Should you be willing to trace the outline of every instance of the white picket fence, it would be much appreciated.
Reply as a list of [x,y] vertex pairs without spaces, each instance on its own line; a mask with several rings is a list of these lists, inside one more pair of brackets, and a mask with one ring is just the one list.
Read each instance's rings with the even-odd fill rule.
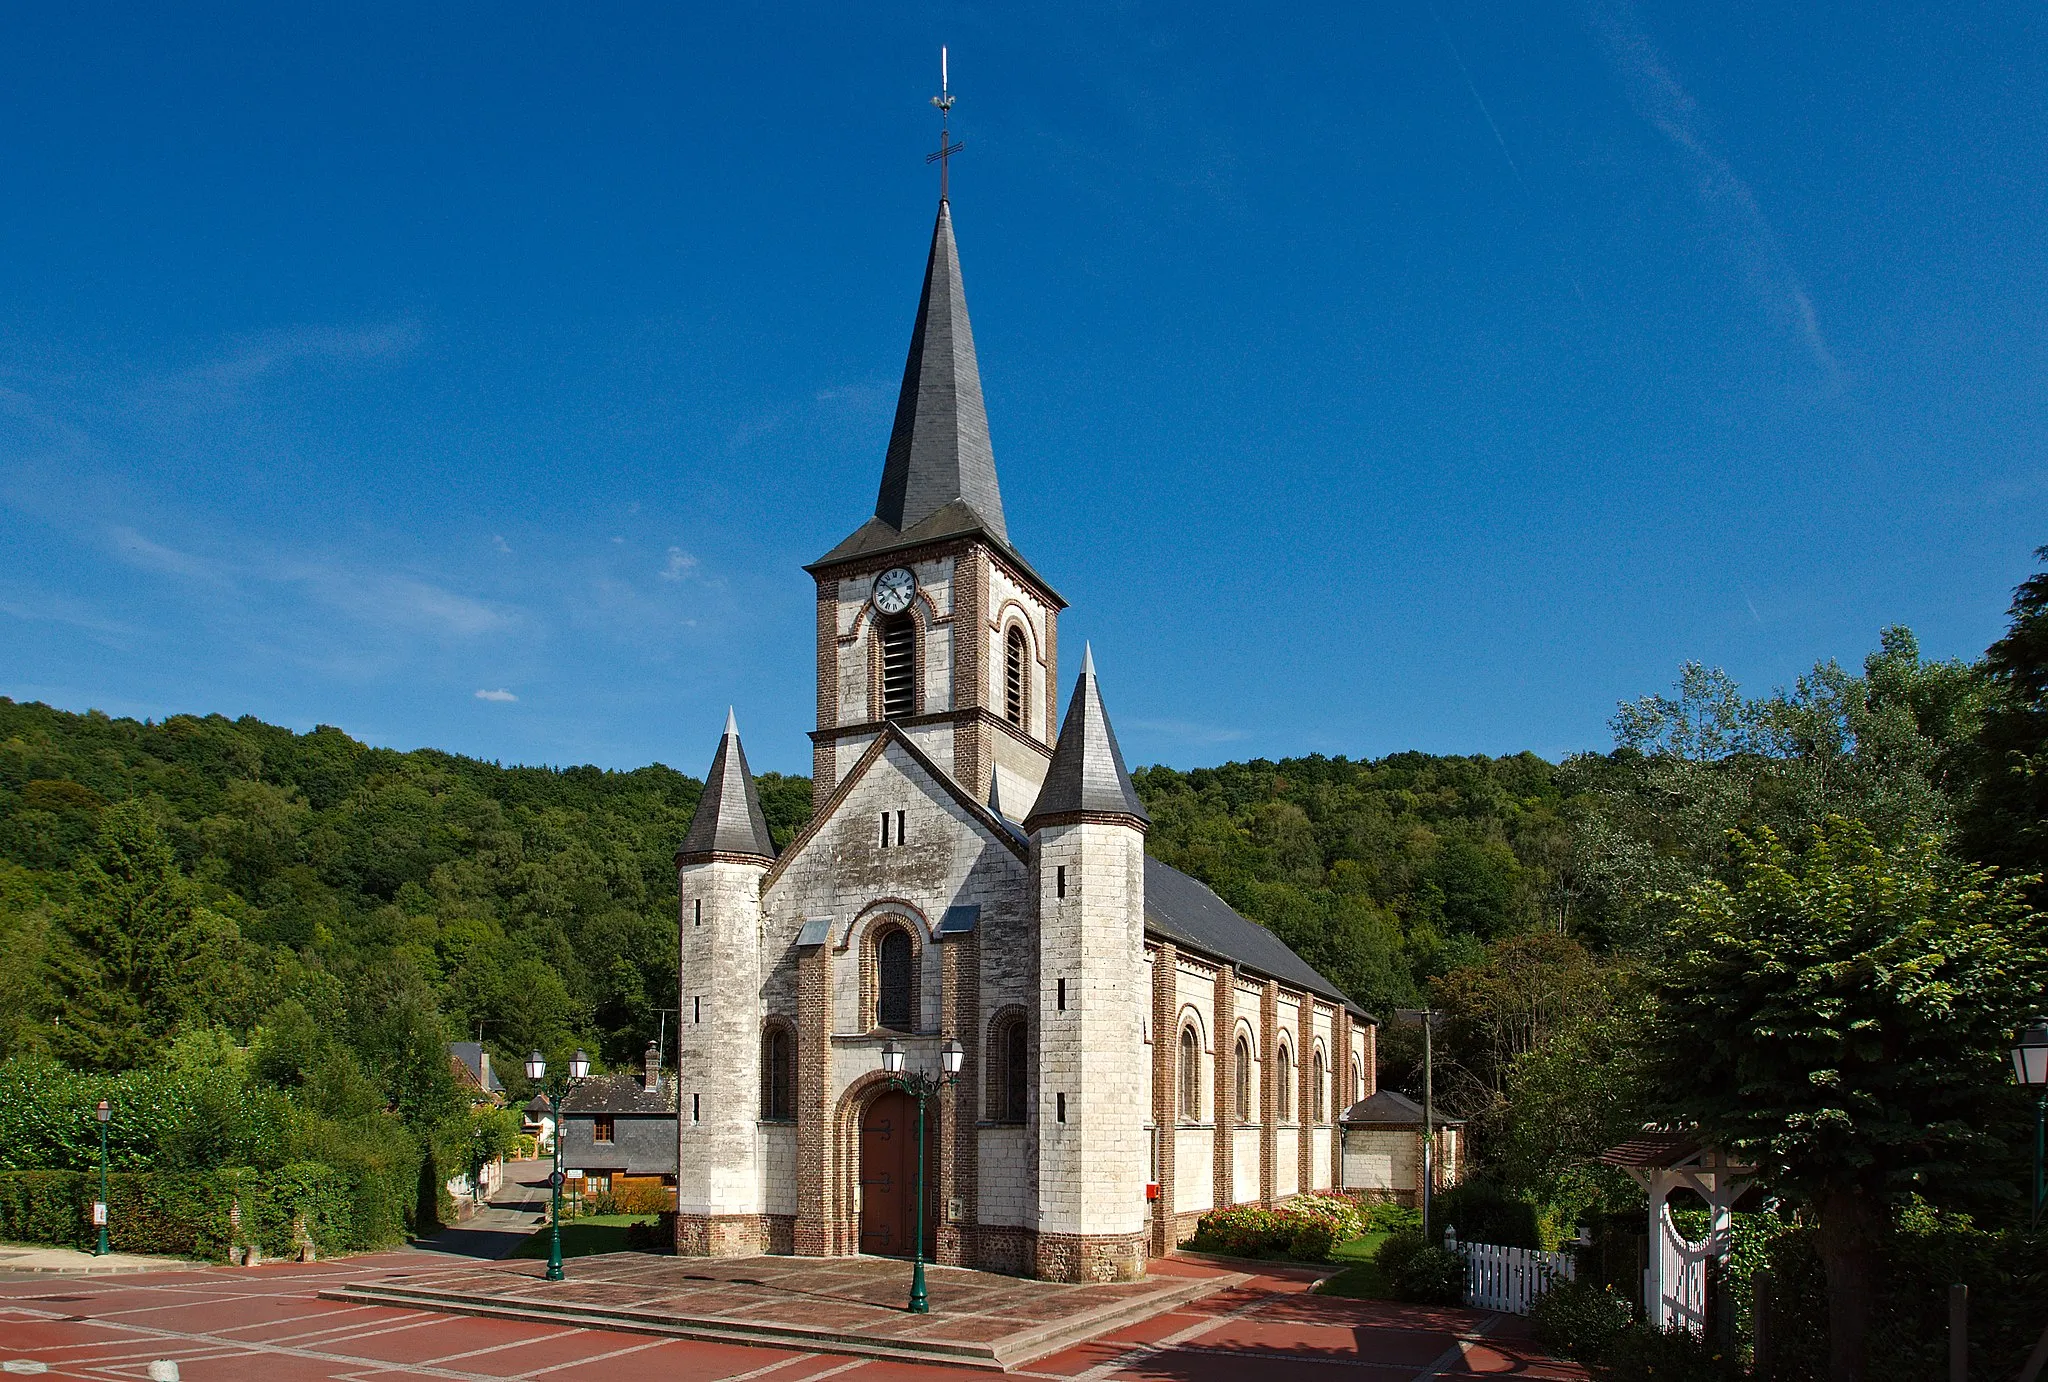
[[1472,1307],[1526,1315],[1537,1299],[1558,1280],[1575,1280],[1576,1262],[1571,1254],[1479,1243],[1462,1243],[1447,1235],[1445,1247],[1465,1258],[1466,1270],[1465,1301]]

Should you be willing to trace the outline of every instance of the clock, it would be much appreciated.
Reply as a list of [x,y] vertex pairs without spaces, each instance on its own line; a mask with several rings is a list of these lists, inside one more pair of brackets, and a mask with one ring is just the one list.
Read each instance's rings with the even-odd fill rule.
[[917,585],[915,575],[907,568],[897,567],[882,572],[875,580],[873,587],[873,600],[877,610],[890,615],[899,614],[908,608],[916,592]]

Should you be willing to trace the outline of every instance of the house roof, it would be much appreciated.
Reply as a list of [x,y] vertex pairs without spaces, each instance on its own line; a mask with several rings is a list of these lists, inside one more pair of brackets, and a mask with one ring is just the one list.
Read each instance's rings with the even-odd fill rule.
[[1374,1020],[1267,928],[1240,915],[1203,883],[1147,855],[1145,879],[1146,930],[1152,935],[1232,964],[1241,971],[1259,974],[1309,991],[1345,1007],[1369,1021]]
[[673,1115],[679,1111],[679,1094],[673,1077],[661,1076],[657,1090],[647,1091],[639,1073],[621,1073],[612,1075],[592,1076],[572,1084],[562,1099],[563,1117],[597,1113]]
[[[1370,1125],[1413,1126],[1420,1129],[1425,1123],[1424,1108],[1414,1101],[1393,1090],[1381,1090],[1353,1105],[1340,1116],[1339,1123],[1347,1126]],[[1438,1126],[1461,1126],[1464,1120],[1437,1115],[1435,1121]]]
[[485,1059],[483,1046],[478,1042],[456,1041],[448,1043],[449,1054],[465,1071],[470,1082],[488,1094],[501,1094],[505,1092],[503,1084]]
[[1040,792],[1023,823],[1027,831],[1041,818],[1081,813],[1130,816],[1149,824],[1149,817],[1131,781],[1102,701],[1090,646],[1084,654],[1084,664],[1076,683]]
[[775,851],[754,780],[750,772],[736,726],[736,718],[729,707],[728,718],[692,822],[678,851],[678,859],[693,856],[733,855],[773,860]]

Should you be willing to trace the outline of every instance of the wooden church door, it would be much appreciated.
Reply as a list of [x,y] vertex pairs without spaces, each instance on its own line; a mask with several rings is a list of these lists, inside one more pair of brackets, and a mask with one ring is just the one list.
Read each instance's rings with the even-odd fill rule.
[[[915,1143],[917,1102],[904,1092],[888,1091],[869,1102],[863,1115],[860,1132],[860,1251],[866,1254],[909,1257],[914,1231],[913,1209],[918,1166]],[[936,1247],[937,1109],[935,1101],[926,1105],[926,1170],[925,1256],[930,1261]]]

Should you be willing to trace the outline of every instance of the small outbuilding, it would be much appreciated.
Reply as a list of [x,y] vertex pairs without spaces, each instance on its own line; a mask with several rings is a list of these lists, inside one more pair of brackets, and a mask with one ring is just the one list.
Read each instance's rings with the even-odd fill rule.
[[[1347,1109],[1339,1119],[1342,1137],[1342,1175],[1340,1189],[1367,1200],[1390,1201],[1410,1208],[1419,1204],[1425,1135],[1425,1118],[1423,1106],[1397,1092],[1383,1089]],[[1439,1116],[1435,1117],[1434,1187],[1438,1192],[1458,1182],[1462,1175],[1462,1120]]]
[[560,1128],[562,1167],[581,1171],[585,1193],[660,1194],[666,1208],[673,1208],[678,1164],[678,1092],[674,1079],[661,1075],[656,1045],[648,1044],[642,1073],[593,1076],[574,1082],[563,1097]]

